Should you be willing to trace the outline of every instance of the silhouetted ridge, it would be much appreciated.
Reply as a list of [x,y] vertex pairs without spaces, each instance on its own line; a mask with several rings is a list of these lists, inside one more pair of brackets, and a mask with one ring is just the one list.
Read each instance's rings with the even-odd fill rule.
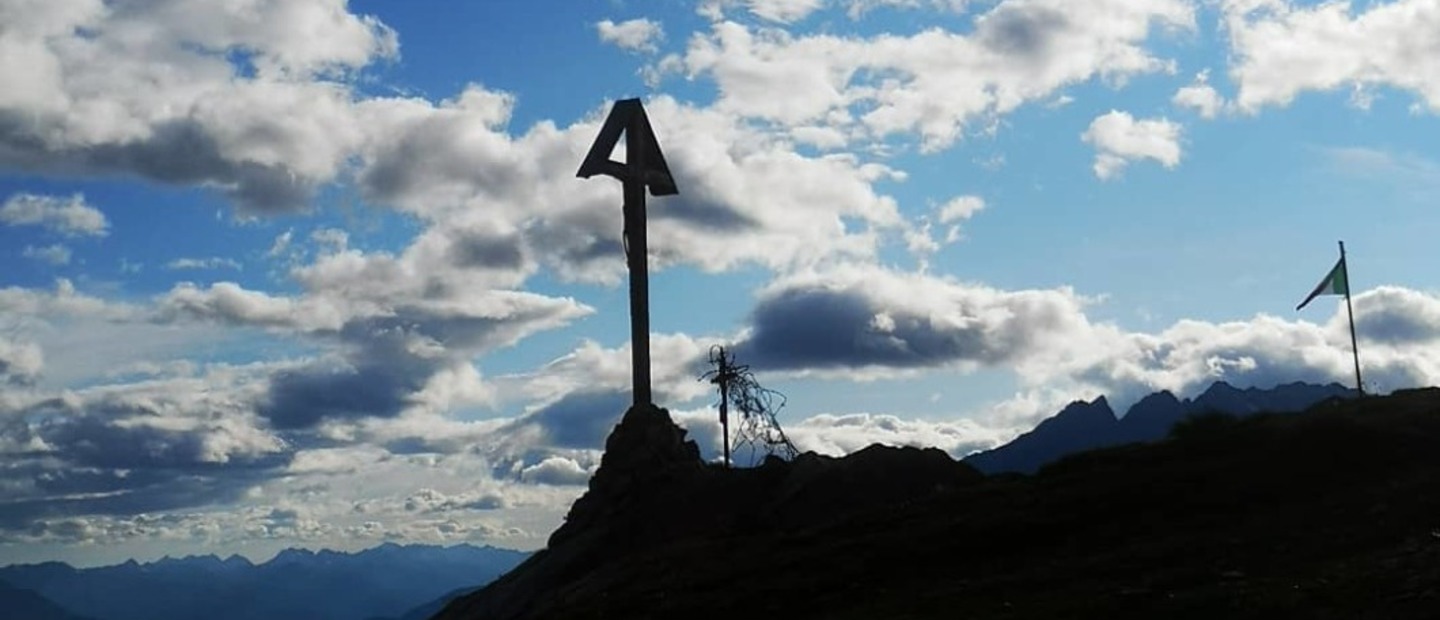
[[[1440,390],[1430,388],[1359,400],[1326,399],[1300,415],[1207,415],[1187,417],[1173,437],[1163,442],[1127,445],[1075,455],[1029,476],[981,477],[937,451],[872,446],[843,459],[804,454],[792,463],[770,461],[755,469],[727,471],[681,459],[658,458],[663,474],[628,476],[624,493],[599,495],[574,517],[590,519],[496,583],[453,602],[437,615],[438,619],[625,618],[823,618],[830,620],[885,618],[1156,618],[1189,619],[1351,618],[1428,619],[1440,608],[1440,495]],[[1045,428],[1102,424],[1108,405],[1100,400],[1070,406]],[[1161,395],[1131,409],[1139,421],[1172,415],[1176,400]],[[634,455],[616,454],[610,463],[629,462]],[[626,439],[609,446],[639,448]],[[599,480],[602,491],[617,480]]]
[[1242,390],[1222,381],[1213,384],[1193,400],[1179,400],[1167,390],[1150,394],[1131,406],[1119,420],[1103,397],[1091,402],[1078,401],[1005,445],[967,456],[964,461],[987,473],[1014,472],[1031,473],[1068,455],[1099,448],[1164,439],[1178,422],[1194,415],[1213,412],[1243,417],[1263,412],[1278,413],[1298,412],[1327,399],[1352,397],[1355,391],[1339,384],[1315,385],[1298,382],[1280,385],[1270,389],[1249,388]]
[[[541,618],[575,600],[596,596],[592,576],[606,573],[610,567],[697,541],[781,535],[807,530],[841,518],[884,513],[896,506],[983,480],[982,474],[935,449],[872,446],[841,459],[806,452],[790,463],[773,457],[757,468],[729,470],[702,460],[695,442],[684,439],[687,432],[675,425],[665,410],[651,406],[630,408],[606,441],[606,451],[585,495],[575,502],[561,527],[550,537],[549,546],[491,585],[450,603],[436,618]],[[611,609],[599,617],[632,617],[636,610]]]
[[1075,401],[1054,416],[1043,421],[1033,429],[1017,437],[1008,444],[992,450],[971,455],[964,461],[984,472],[1033,472],[1042,465],[1064,455],[1114,444],[1120,426],[1106,399],[1102,396],[1090,402]]
[[1188,411],[1185,404],[1168,391],[1160,391],[1147,396],[1133,405],[1119,421],[1117,428],[1118,438],[1121,442],[1149,441],[1166,436],[1174,425],[1186,416]]

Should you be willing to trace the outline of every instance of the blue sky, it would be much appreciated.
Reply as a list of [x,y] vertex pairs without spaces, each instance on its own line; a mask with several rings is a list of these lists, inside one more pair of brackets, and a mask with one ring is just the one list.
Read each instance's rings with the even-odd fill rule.
[[763,382],[790,397],[780,416],[801,448],[841,454],[873,442],[938,446],[958,456],[1005,441],[1072,400],[1106,394],[1120,407],[1155,389],[1190,397],[1218,379],[1261,388],[1288,381],[1351,381],[1348,335],[1339,298],[1292,310],[1337,259],[1336,239],[1346,240],[1366,377],[1376,391],[1434,384],[1440,374],[1440,302],[1436,263],[1440,67],[1432,58],[1440,10],[1433,2],[1316,3],[1273,0],[1096,0],[1081,11],[1063,0],[711,0],[672,2],[138,2],[0,0],[0,261],[0,562],[57,559],[90,564],[171,554],[240,552],[261,558],[287,545],[357,548],[387,540],[541,546],[598,461],[604,435],[628,399],[628,324],[617,183],[574,175],[613,100],[642,97],[681,194],[650,200],[656,396],[713,456],[719,432],[700,373],[710,345],[730,344]]

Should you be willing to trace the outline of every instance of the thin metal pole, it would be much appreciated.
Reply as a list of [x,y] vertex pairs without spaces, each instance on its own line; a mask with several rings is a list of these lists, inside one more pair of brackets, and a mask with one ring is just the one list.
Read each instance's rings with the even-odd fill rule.
[[648,244],[645,202],[646,184],[646,128],[642,115],[635,115],[625,133],[628,175],[624,180],[624,228],[626,241],[631,317],[633,399],[636,407],[652,404],[649,340],[648,277]]
[[1351,289],[1345,250],[1343,241],[1339,241],[1339,245],[1341,256],[1341,267],[1346,286],[1345,296],[1350,333],[1352,341],[1352,351],[1358,396],[1365,396],[1361,374],[1361,369],[1358,357],[1358,342],[1353,315],[1353,307],[1351,303]]
[[723,348],[720,364],[719,380],[721,400],[720,405],[720,417],[722,425],[724,464],[727,469],[731,466],[730,445],[730,437],[728,429],[728,395],[730,379],[728,366],[723,355]]

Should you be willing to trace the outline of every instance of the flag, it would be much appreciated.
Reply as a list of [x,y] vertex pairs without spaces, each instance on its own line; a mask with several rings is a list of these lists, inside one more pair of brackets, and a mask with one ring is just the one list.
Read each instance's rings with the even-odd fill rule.
[[1343,254],[1334,267],[1296,309],[1297,311],[1302,309],[1316,297],[1322,295],[1348,295],[1349,291],[1346,264]]

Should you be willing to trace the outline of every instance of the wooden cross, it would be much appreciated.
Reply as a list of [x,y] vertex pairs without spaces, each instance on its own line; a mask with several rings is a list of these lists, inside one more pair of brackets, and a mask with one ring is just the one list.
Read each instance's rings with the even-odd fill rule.
[[[633,392],[634,406],[652,405],[650,373],[648,283],[648,247],[645,202],[646,188],[654,196],[676,195],[678,192],[640,100],[629,99],[616,101],[576,176],[587,179],[597,174],[609,175],[621,181],[624,189],[623,230],[628,269],[631,319]],[[626,163],[617,162],[610,159],[622,133],[626,140]]]

